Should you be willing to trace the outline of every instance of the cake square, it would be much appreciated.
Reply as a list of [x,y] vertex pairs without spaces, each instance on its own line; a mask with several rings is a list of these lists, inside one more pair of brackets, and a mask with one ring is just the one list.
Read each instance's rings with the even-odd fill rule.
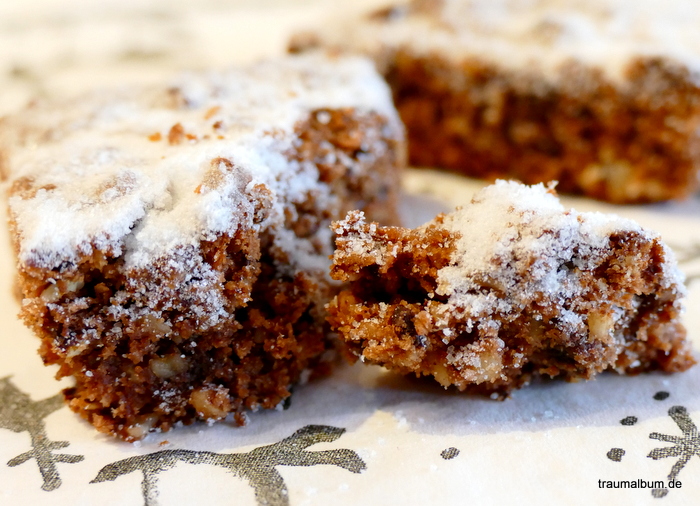
[[405,374],[434,377],[442,386],[501,397],[539,376],[563,378],[570,381],[588,379],[605,370],[631,374],[654,370],[681,372],[695,363],[680,317],[686,288],[672,253],[655,234],[626,219],[611,215],[565,211],[551,188],[501,181],[478,192],[468,205],[415,229],[377,226],[355,210],[333,226],[337,236],[331,276],[349,284],[329,305],[331,328],[340,334],[349,356]]
[[324,355],[330,346],[326,336],[324,306],[336,289],[327,275],[332,242],[329,224],[352,209],[363,209],[371,216],[388,223],[395,221],[399,171],[405,163],[403,129],[392,104],[389,90],[368,60],[316,54],[282,58],[228,70],[187,74],[164,86],[98,92],[63,103],[38,103],[3,121],[0,137],[3,171],[11,184],[9,208],[11,234],[18,261],[22,319],[41,339],[40,353],[45,363],[59,365],[58,377],[73,376],[76,385],[64,391],[70,407],[101,431],[136,441],[151,430],[168,430],[174,423],[221,419],[233,412],[237,423],[245,423],[245,411],[281,406],[295,384],[323,366]]
[[643,8],[628,0],[538,0],[530,3],[517,0],[416,0],[377,11],[360,19],[329,22],[328,26],[296,37],[290,46],[293,51],[322,46],[370,55],[391,86],[397,108],[407,128],[410,163],[415,166],[440,167],[479,179],[514,178],[529,184],[558,180],[560,192],[576,193],[616,203],[641,203],[689,197],[698,187],[700,102],[700,54],[697,28],[700,12],[684,0],[654,3]]

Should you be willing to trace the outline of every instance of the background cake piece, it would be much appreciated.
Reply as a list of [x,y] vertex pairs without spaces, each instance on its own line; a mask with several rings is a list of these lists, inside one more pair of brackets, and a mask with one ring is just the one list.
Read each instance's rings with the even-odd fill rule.
[[700,118],[700,11],[689,1],[578,0],[417,0],[373,13],[362,19],[338,21],[316,32],[297,37],[292,43],[292,51],[320,45],[369,54],[392,86],[395,102],[408,131],[411,165],[441,167],[479,178],[513,177],[530,184],[558,179],[560,192],[573,192],[617,203],[647,202],[686,197],[697,188],[700,147],[698,129]]
[[611,215],[565,211],[552,191],[541,185],[530,187],[513,182],[499,181],[477,193],[470,204],[413,230],[367,223],[361,212],[353,212],[333,226],[337,237],[332,269],[333,278],[350,283],[329,305],[331,327],[339,333],[351,354],[366,362],[382,365],[403,374],[434,377],[443,386],[455,385],[458,389],[502,395],[528,382],[534,376],[561,377],[568,380],[587,379],[608,368],[625,374],[656,370],[670,372],[683,371],[695,363],[679,317],[685,290],[672,253],[656,236],[628,220]]
[[4,122],[0,138],[4,173],[13,181],[8,211],[23,295],[21,317],[41,339],[41,354],[46,364],[59,364],[58,376],[74,376],[76,386],[65,391],[70,407],[102,431],[133,441],[153,429],[167,430],[175,421],[217,420],[232,412],[242,424],[244,409],[275,408],[289,395],[291,386],[318,365],[326,348],[323,307],[334,291],[327,275],[332,242],[329,224],[351,209],[362,209],[385,223],[394,220],[399,171],[404,164],[403,131],[385,84],[365,59],[307,55],[280,59],[228,71],[185,75],[171,86],[97,93],[60,104],[36,104]]

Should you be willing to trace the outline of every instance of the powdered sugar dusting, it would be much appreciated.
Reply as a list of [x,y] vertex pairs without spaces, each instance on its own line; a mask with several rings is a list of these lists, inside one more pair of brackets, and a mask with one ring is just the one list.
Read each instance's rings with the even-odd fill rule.
[[[470,204],[446,216],[444,226],[459,237],[450,264],[438,272],[438,294],[449,298],[444,310],[463,312],[467,321],[495,313],[514,314],[541,298],[558,303],[575,298],[581,289],[575,278],[574,269],[590,270],[599,264],[606,251],[611,233],[619,231],[636,232],[651,240],[657,236],[642,229],[634,222],[617,216],[598,213],[579,213],[573,210],[565,211],[556,196],[542,184],[530,187],[513,182],[499,181],[477,193]],[[682,283],[682,276],[671,260],[664,268],[664,287]],[[583,324],[582,315],[562,308],[562,324],[575,328]]]
[[[231,233],[241,226],[278,229],[284,218],[284,203],[305,201],[309,192],[323,196],[329,190],[320,188],[315,167],[303,167],[284,155],[295,146],[294,126],[317,109],[353,108],[360,112],[377,112],[391,120],[398,136],[401,130],[387,89],[368,61],[358,58],[333,58],[316,54],[260,63],[246,68],[181,76],[169,88],[96,93],[67,104],[34,107],[9,120],[0,141],[8,153],[12,180],[31,181],[31,190],[18,193],[10,199],[11,214],[20,238],[19,262],[52,270],[95,248],[125,255],[127,268],[139,268],[179,247],[189,247],[222,233]],[[250,196],[262,187],[267,188],[265,221],[256,220],[255,198]],[[294,261],[299,248],[293,239],[280,236],[279,243]]]
[[324,38],[335,43],[352,46],[379,56],[384,49],[404,48],[422,55],[437,53],[447,58],[457,60],[473,57],[507,68],[530,72],[537,69],[550,78],[556,79],[563,64],[573,59],[599,69],[612,80],[623,80],[627,66],[637,57],[667,57],[688,67],[696,76],[700,76],[700,34],[697,29],[700,19],[700,12],[693,3],[685,0],[616,0],[612,2],[603,0],[420,0],[413,5],[398,7],[385,16],[353,24],[345,23],[344,30],[334,26],[324,33]]

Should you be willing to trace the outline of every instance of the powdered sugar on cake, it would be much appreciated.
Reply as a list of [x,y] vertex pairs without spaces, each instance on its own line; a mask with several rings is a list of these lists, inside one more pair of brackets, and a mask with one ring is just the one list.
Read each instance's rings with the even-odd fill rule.
[[378,16],[357,24],[344,23],[344,30],[335,25],[322,33],[325,40],[345,46],[352,46],[375,55],[381,50],[402,48],[421,55],[436,53],[456,61],[469,57],[485,60],[501,67],[530,72],[538,69],[552,79],[556,79],[562,65],[572,60],[598,68],[609,78],[616,80],[624,79],[627,66],[637,57],[668,57],[686,66],[700,78],[700,34],[697,29],[700,19],[700,12],[693,3],[685,0],[617,0],[613,2],[602,0],[420,0],[408,5],[401,4],[382,17]]
[[[469,205],[427,223],[417,229],[418,237],[432,227],[447,230],[455,242],[449,264],[437,270],[435,294],[445,301],[435,306],[436,326],[447,329],[446,337],[450,340],[448,321],[459,315],[469,332],[473,325],[499,326],[502,322],[518,316],[524,308],[533,306],[537,300],[561,307],[559,325],[572,333],[584,330],[586,315],[579,310],[569,310],[567,301],[582,300],[586,289],[579,281],[577,271],[594,271],[610,253],[610,241],[613,234],[633,232],[650,241],[659,240],[655,233],[642,229],[637,223],[615,215],[564,209],[553,189],[541,185],[527,186],[516,182],[500,180],[476,193]],[[335,263],[341,263],[350,258],[362,258],[363,265],[374,264],[380,267],[394,262],[400,249],[407,246],[395,244],[390,248],[378,240],[376,224],[366,225],[360,213],[351,214],[348,219],[335,225],[336,234],[343,237],[343,247],[335,252]],[[683,295],[683,275],[677,267],[672,251],[663,245],[665,259],[660,268],[660,286],[677,292],[679,297]]]
[[[573,210],[566,211],[552,191],[541,184],[529,187],[514,182],[498,181],[475,194],[470,204],[446,216],[443,225],[459,237],[450,265],[439,270],[437,294],[449,297],[443,312],[459,312],[470,318],[477,319],[493,313],[515,314],[535,300],[543,298],[559,304],[580,296],[581,287],[576,280],[575,269],[586,270],[594,269],[605,255],[611,234],[620,231],[633,231],[653,240],[655,235],[642,229],[635,222],[613,215],[597,213],[580,213]],[[682,284],[682,275],[672,261],[664,266],[663,288]],[[583,315],[564,309],[562,323],[574,327],[584,324]],[[666,248],[667,258],[672,259],[672,252]],[[484,285],[492,288],[484,293]]]
[[[193,246],[218,234],[234,232],[240,225],[274,228],[284,223],[284,204],[304,201],[310,192],[320,200],[333,198],[319,182],[316,166],[302,166],[285,156],[295,145],[294,127],[317,109],[352,108],[360,112],[374,111],[390,119],[398,136],[401,130],[386,85],[377,77],[370,63],[360,58],[330,59],[321,55],[308,55],[229,71],[184,75],[169,89],[123,90],[116,95],[100,93],[60,106],[36,107],[6,121],[8,128],[0,139],[9,155],[12,180],[30,179],[35,192],[11,197],[11,211],[20,240],[19,261],[37,267],[53,269],[95,248],[125,255],[127,267],[138,268],[176,248]],[[263,222],[255,222],[251,193],[265,187],[269,206]],[[279,234],[280,247],[293,257],[298,247],[292,238]]]
[[609,368],[627,374],[660,369],[669,372],[685,370],[695,363],[680,320],[685,292],[675,258],[657,235],[617,216],[564,210],[552,189],[541,185],[530,187],[513,182],[499,181],[475,194],[470,204],[450,214],[439,216],[417,229],[373,226],[358,212],[349,213],[344,221],[333,224],[338,236],[330,275],[349,284],[328,305],[330,327],[339,334],[351,356],[406,374],[433,376],[440,385],[501,397],[538,376],[560,377],[571,380],[588,379]]

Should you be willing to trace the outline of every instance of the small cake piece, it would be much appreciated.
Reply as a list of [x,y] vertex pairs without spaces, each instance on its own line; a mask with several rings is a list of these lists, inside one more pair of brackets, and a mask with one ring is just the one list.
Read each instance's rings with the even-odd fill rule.
[[470,204],[413,230],[367,223],[358,210],[332,226],[337,236],[331,276],[350,283],[329,305],[331,327],[340,334],[350,353],[366,362],[382,365],[400,373],[434,377],[441,385],[502,397],[536,376],[561,377],[568,380],[587,379],[608,368],[626,374],[657,370],[676,373],[695,364],[679,317],[685,290],[672,253],[656,236],[628,220],[606,214],[565,211],[552,190],[540,185],[530,187],[513,182],[499,181],[477,193]]
[[469,176],[490,179],[507,176],[530,184],[558,179],[560,192],[571,192],[617,203],[647,202],[686,197],[697,189],[700,160],[700,31],[700,10],[685,0],[651,1],[641,7],[635,0],[534,0],[416,0],[370,14],[363,19],[330,23],[327,28],[294,39],[292,51],[320,45],[370,55],[392,87],[395,102],[408,131],[410,164],[446,168]]
[[0,142],[5,172],[12,181],[9,208],[12,238],[16,249],[23,299],[21,317],[41,339],[41,354],[46,364],[59,364],[58,377],[73,376],[76,385],[65,391],[69,406],[101,431],[129,440],[142,438],[149,430],[166,430],[178,421],[218,420],[233,412],[238,423],[245,422],[244,410],[276,407],[289,396],[293,384],[322,365],[322,356],[327,349],[324,306],[335,290],[328,274],[332,245],[330,222],[352,209],[361,209],[385,223],[395,220],[399,170],[404,164],[403,130],[384,83],[366,59],[307,55],[270,61],[227,71],[185,75],[172,86],[94,94],[68,103],[35,105],[4,122]]

